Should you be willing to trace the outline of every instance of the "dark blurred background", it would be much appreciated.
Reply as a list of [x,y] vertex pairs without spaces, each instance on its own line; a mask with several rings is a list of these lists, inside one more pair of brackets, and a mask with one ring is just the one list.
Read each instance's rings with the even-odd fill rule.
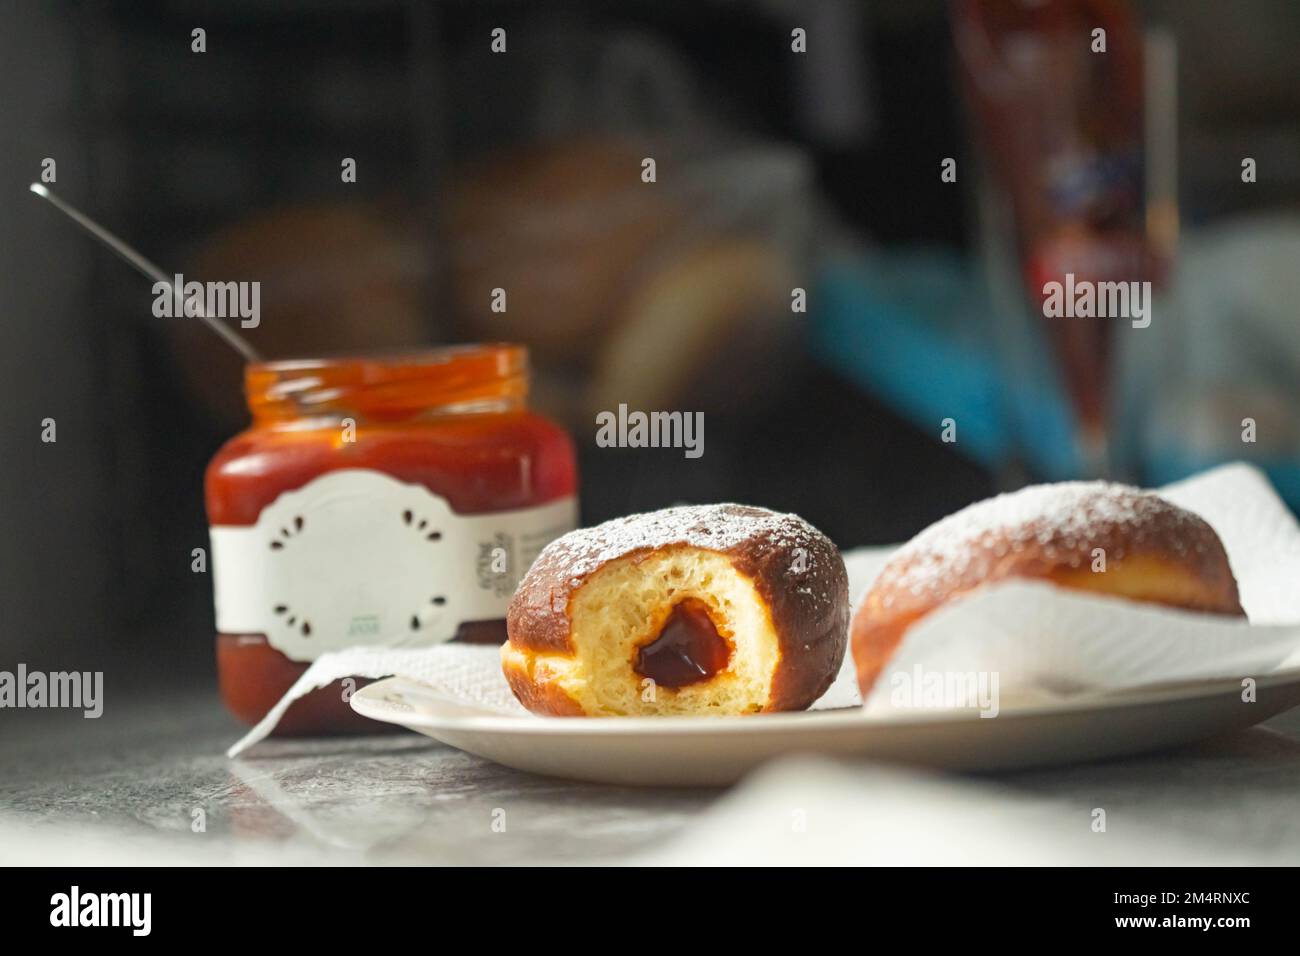
[[[262,324],[251,337],[271,357],[503,338],[528,343],[535,359],[533,405],[567,423],[580,447],[585,522],[682,501],[739,500],[802,513],[846,548],[901,540],[960,505],[1027,481],[1102,474],[1155,484],[1238,457],[1265,465],[1294,507],[1300,500],[1298,281],[1300,265],[1300,6],[1290,0],[1219,2],[816,0],[560,2],[133,2],[7,4],[0,16],[0,314],[3,318],[0,505],[0,667],[107,668],[114,682],[203,681],[212,672],[210,580],[190,571],[191,549],[207,545],[201,483],[207,459],[245,423],[238,361],[194,321],[153,318],[150,286],[26,191],[48,157],[57,162],[54,188],[186,278],[260,280]],[[1041,263],[1137,248],[1129,278],[1152,277],[1159,291],[1152,326],[1062,342],[1042,330],[1022,289]],[[618,407],[705,412],[705,453],[595,448],[594,413]],[[1105,456],[1078,442],[1097,396],[1104,398]],[[1087,62],[1088,24],[1105,23],[1114,57]],[[495,286],[508,288],[508,312],[488,308]],[[644,156],[657,159],[657,183],[640,182]],[[340,162],[356,159],[357,182],[341,182]],[[807,30],[807,53],[792,52],[792,29]],[[40,441],[44,418],[57,421],[57,443]],[[495,27],[506,29],[506,53],[490,52]],[[1240,440],[1245,417],[1257,420],[1257,442]],[[1242,182],[1242,158],[1256,160],[1257,181]],[[807,311],[791,310],[794,287],[807,290]],[[206,30],[206,53],[192,52],[193,29]]]

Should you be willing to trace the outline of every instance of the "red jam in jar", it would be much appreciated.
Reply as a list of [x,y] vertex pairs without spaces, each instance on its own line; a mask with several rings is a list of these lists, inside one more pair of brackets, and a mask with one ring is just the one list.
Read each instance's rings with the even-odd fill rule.
[[[543,546],[577,525],[576,470],[572,442],[561,427],[527,410],[527,352],[522,346],[490,343],[391,356],[279,361],[249,364],[244,382],[253,425],[221,447],[206,471],[206,505],[211,528],[219,684],[226,707],[245,724],[259,722],[320,653],[361,645],[425,646],[452,639],[499,642],[505,640],[505,609],[516,584]],[[348,732],[379,727],[351,712],[340,681],[302,697],[289,708],[275,731],[281,735]]]

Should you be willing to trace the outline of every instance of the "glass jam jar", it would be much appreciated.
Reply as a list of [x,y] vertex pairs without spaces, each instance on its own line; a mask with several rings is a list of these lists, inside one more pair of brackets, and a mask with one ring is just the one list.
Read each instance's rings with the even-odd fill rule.
[[[276,361],[249,364],[244,385],[253,425],[221,447],[206,471],[206,493],[217,626],[216,652],[221,695],[228,709],[245,724],[259,721],[321,652],[360,645],[423,646],[447,640],[504,641],[506,605],[519,579],[545,544],[577,525],[576,468],[572,443],[563,428],[527,410],[527,351],[516,344],[483,344],[388,356]],[[379,727],[351,712],[341,681],[296,700],[276,727],[279,735],[349,732]]]

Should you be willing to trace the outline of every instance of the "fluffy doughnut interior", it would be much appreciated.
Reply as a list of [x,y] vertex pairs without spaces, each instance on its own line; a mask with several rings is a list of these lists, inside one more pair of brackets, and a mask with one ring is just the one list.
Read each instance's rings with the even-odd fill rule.
[[[610,562],[590,577],[570,599],[570,636],[576,652],[571,658],[547,654],[544,664],[552,673],[552,679],[590,715],[629,715],[744,714],[763,710],[769,698],[773,676],[780,659],[779,641],[766,606],[752,580],[721,554],[690,547],[680,547]],[[731,646],[726,665],[711,676],[676,688],[650,684],[637,669],[639,650],[657,640],[675,606],[691,599],[703,603],[718,634]]]

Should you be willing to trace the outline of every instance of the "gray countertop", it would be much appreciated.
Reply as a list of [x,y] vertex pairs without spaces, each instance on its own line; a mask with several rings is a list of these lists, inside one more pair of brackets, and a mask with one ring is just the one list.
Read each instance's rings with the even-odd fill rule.
[[[269,741],[248,757],[228,761],[222,752],[240,733],[213,695],[203,694],[143,702],[93,721],[66,714],[3,712],[0,718],[0,858],[11,862],[380,863],[488,864],[546,862],[600,862],[667,846],[720,798],[724,791],[637,789],[571,783],[512,771],[408,733],[342,739]],[[1300,709],[1260,727],[1179,751],[1101,763],[971,778],[962,782],[1078,814],[1098,805],[1133,830],[1227,847],[1274,862],[1300,862]],[[494,814],[508,813],[506,833],[493,828]]]

